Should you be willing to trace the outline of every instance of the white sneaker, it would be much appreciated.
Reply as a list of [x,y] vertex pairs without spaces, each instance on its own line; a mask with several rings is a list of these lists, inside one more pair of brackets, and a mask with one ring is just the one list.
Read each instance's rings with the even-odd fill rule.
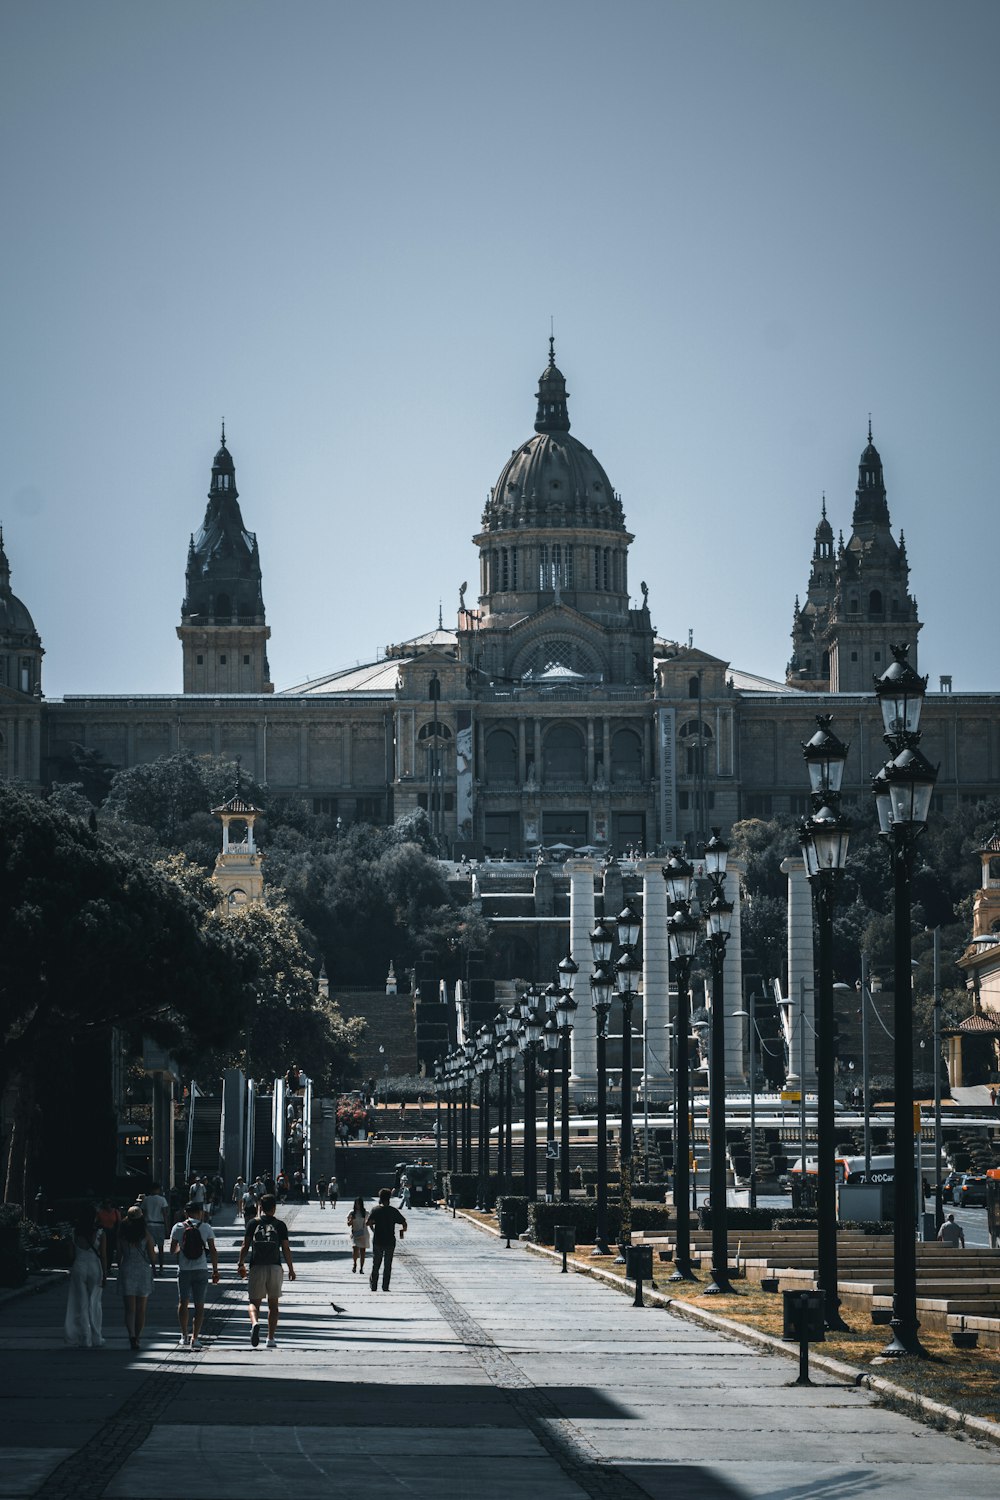
[[190,1347],[191,1341],[190,1336],[183,1336],[179,1338],[177,1345],[178,1348],[186,1348]]
[[272,1349],[276,1347],[276,1339],[272,1337],[267,1339],[266,1343],[266,1347]]

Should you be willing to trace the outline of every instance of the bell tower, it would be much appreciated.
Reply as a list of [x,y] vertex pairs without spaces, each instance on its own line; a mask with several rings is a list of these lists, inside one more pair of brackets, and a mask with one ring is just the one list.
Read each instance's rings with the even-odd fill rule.
[[271,632],[265,621],[261,569],[256,536],[245,529],[238,501],[234,461],[227,447],[223,423],[220,447],[213,461],[207,509],[201,529],[191,537],[186,570],[186,591],[178,633],[183,649],[183,692],[187,694],[272,693],[266,644]]
[[[222,907],[231,909],[261,900],[263,893],[262,856],[254,844],[254,822],[262,810],[242,796],[239,769],[232,798],[211,812],[221,820],[223,841],[213,872],[213,880],[223,893]],[[235,823],[238,837],[233,837],[232,827]]]

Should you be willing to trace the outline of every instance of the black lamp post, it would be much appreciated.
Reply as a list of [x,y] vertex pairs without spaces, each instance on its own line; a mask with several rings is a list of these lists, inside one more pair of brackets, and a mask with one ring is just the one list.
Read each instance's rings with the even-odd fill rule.
[[561,1043],[559,1027],[554,1011],[550,1011],[543,1026],[542,1037],[547,1063],[546,1174],[546,1203],[555,1202],[555,1170],[557,1154],[555,1143],[555,1059]]
[[928,1356],[919,1339],[916,1307],[915,1168],[915,1137],[913,1111],[911,887],[916,841],[925,830],[937,773],[919,750],[919,720],[927,679],[919,677],[907,660],[907,646],[893,644],[894,662],[876,682],[887,744],[893,757],[873,779],[880,831],[889,848],[894,877],[894,1056],[895,1068],[894,1115],[895,1187],[893,1337],[884,1352],[887,1357]]
[[542,1025],[531,1005],[529,995],[522,998],[522,1017],[518,1032],[518,1043],[524,1059],[524,1113],[523,1136],[523,1168],[525,1180],[525,1194],[529,1200],[534,1201],[537,1195],[536,1085],[536,1058],[542,1035]]
[[496,1171],[498,1186],[501,1191],[505,1191],[506,1107],[505,1076],[505,1058],[503,1048],[503,1040],[506,1034],[507,1016],[505,1011],[499,1010],[494,1018],[492,1025],[494,1056],[497,1076],[497,1128],[498,1132],[497,1145]]
[[482,1213],[488,1211],[490,1206],[489,1180],[490,1176],[490,1122],[489,1089],[490,1072],[494,1061],[494,1051],[490,1037],[490,1028],[484,1025],[478,1034],[479,1042],[476,1053],[475,1069],[480,1081],[479,1109],[479,1189],[477,1206]]
[[663,872],[673,909],[667,923],[670,960],[676,976],[677,1000],[675,1027],[675,1095],[677,1103],[677,1127],[675,1144],[674,1204],[677,1221],[673,1281],[696,1280],[691,1263],[690,1238],[690,1109],[689,1086],[690,974],[701,926],[690,909],[694,886],[694,869],[679,850],[673,850]]
[[706,945],[709,953],[712,981],[710,1040],[709,1116],[710,1120],[710,1192],[712,1239],[712,1282],[706,1289],[707,1293],[732,1293],[729,1278],[727,1194],[724,973],[725,954],[735,906],[725,898],[725,885],[728,845],[721,837],[718,829],[713,829],[711,838],[704,850],[704,864],[711,886],[710,900],[703,913],[707,929]]
[[[570,1068],[570,1040],[573,1027],[573,1019],[577,1006],[569,987],[560,990],[555,1013],[561,1041],[561,1072],[560,1171],[560,1203],[570,1202],[570,1122],[569,1118],[570,1100],[569,1090]],[[559,967],[561,974],[568,974],[568,984],[573,985],[578,967],[570,960],[563,960]],[[563,966],[568,963],[573,966],[570,974]]]
[[847,1328],[839,1312],[835,1154],[834,1014],[833,1009],[833,916],[837,889],[846,860],[851,823],[839,810],[844,768],[849,748],[830,730],[831,715],[817,716],[818,730],[802,748],[809,772],[814,811],[798,831],[808,879],[812,888],[818,930],[817,1085],[817,1285],[824,1294],[824,1316],[826,1329],[841,1331]]
[[614,942],[606,926],[598,921],[590,935],[595,967],[591,979],[592,1004],[596,1020],[597,1074],[597,1162],[595,1255],[609,1256],[607,1214],[608,1184],[607,1118],[607,1026],[615,977],[609,960]]
[[463,1046],[464,1059],[462,1066],[463,1095],[462,1100],[463,1109],[461,1161],[461,1170],[463,1174],[471,1176],[472,1170],[472,1110],[474,1083],[476,1075],[475,1064],[476,1043],[474,1039],[469,1039]]
[[618,943],[623,952],[614,965],[615,984],[622,1004],[622,1044],[621,1121],[619,1139],[621,1213],[616,1264],[625,1264],[627,1250],[631,1243],[631,1192],[634,1157],[632,1060],[632,1023],[633,1007],[643,966],[637,952],[641,923],[633,907],[627,903],[616,919]]
[[444,1080],[444,1065],[442,1060],[439,1056],[434,1062],[433,1069],[435,1084],[435,1133],[436,1141],[435,1160],[436,1172],[440,1174],[442,1167],[441,1118],[441,1097]]
[[505,1081],[505,1126],[506,1136],[504,1158],[504,1191],[508,1193],[513,1192],[513,1086],[514,1064],[519,1051],[514,1018],[509,1016],[507,1028],[502,1038],[499,1048],[501,1059],[506,1068]]

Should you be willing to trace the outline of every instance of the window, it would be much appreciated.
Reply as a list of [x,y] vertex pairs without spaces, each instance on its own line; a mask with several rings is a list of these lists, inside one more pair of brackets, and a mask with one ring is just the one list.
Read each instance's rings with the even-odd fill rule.
[[678,733],[681,744],[684,768],[687,775],[705,775],[709,768],[711,746],[714,738],[711,727],[703,721],[691,720],[682,725]]
[[822,654],[821,663],[821,673],[824,677],[829,675],[830,666],[828,650],[824,650]]
[[204,664],[204,659],[203,655],[199,654],[196,657],[196,664],[200,666]]
[[314,814],[320,815],[337,816],[338,802],[336,798],[324,798],[320,797],[313,799],[313,810]]
[[811,800],[808,796],[791,796],[789,799],[789,809],[791,814],[804,817],[809,815],[812,811]]
[[488,784],[512,783],[516,782],[518,769],[517,746],[513,733],[505,730],[496,730],[487,737],[485,749],[485,778]]
[[632,849],[642,850],[645,845],[645,816],[641,813],[615,813],[612,820],[613,830],[613,849],[619,853]]
[[546,783],[582,783],[585,779],[586,762],[583,736],[577,728],[571,725],[554,725],[543,738],[543,776]]
[[688,697],[695,700],[699,699],[701,695],[701,679],[699,675],[694,675],[689,679],[688,686]]
[[418,742],[425,743],[431,739],[436,738],[446,741],[452,739],[452,732],[448,725],[440,721],[425,723],[418,732]]
[[869,595],[869,615],[881,615],[883,612],[883,597],[881,591],[877,589],[872,589]]
[[588,816],[585,810],[578,811],[556,811],[543,813],[543,843],[548,846],[558,843],[565,843],[575,848],[588,844]]
[[852,651],[850,659],[852,663],[856,663],[858,660],[858,655],[857,651]]
[[441,792],[436,790],[431,794],[432,805],[426,792],[418,793],[418,805],[422,810],[447,811],[454,811],[454,794],[450,792]]
[[683,790],[678,792],[678,806],[681,811],[686,811],[690,809],[696,809],[700,800],[703,801],[705,809],[709,811],[713,810],[715,805],[715,791],[705,791],[699,799],[699,794]]
[[595,546],[593,555],[594,559],[594,586],[595,590],[600,590],[601,586],[601,549]]
[[381,822],[383,814],[381,798],[367,798],[361,797],[356,800],[355,809],[355,815],[358,820],[373,823]]
[[520,843],[520,824],[519,815],[515,812],[487,812],[484,816],[484,849],[487,854],[499,854],[505,851],[510,852],[517,849]]
[[539,547],[539,575],[538,586],[540,591],[545,591],[552,587],[549,575],[549,550],[547,544],[542,543]]
[[744,815],[749,818],[768,818],[772,816],[772,808],[773,800],[771,794],[744,794]]
[[243,664],[247,666],[251,665],[251,660],[250,656],[245,654],[243,657]]
[[215,613],[217,617],[226,617],[228,618],[232,616],[232,604],[229,594],[223,593],[217,597],[215,608]]
[[219,658],[219,664],[223,665],[227,664],[227,654],[222,654]]
[[640,734],[630,729],[621,729],[613,734],[611,744],[611,779],[614,783],[642,781],[643,773],[643,749]]
[[24,693],[28,693],[32,691],[33,684],[32,679],[32,662],[30,657],[21,657],[19,665],[19,683],[20,691]]

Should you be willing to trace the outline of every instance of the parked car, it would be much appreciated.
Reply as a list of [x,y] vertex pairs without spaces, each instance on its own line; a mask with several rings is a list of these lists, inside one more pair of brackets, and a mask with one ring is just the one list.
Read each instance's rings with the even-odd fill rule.
[[986,1186],[987,1180],[985,1175],[968,1173],[963,1176],[962,1184],[955,1190],[957,1196],[955,1200],[964,1207],[971,1206],[986,1206]]
[[942,1203],[954,1203],[958,1201],[955,1196],[955,1189],[961,1182],[965,1174],[957,1171],[951,1171],[944,1178],[942,1182]]

